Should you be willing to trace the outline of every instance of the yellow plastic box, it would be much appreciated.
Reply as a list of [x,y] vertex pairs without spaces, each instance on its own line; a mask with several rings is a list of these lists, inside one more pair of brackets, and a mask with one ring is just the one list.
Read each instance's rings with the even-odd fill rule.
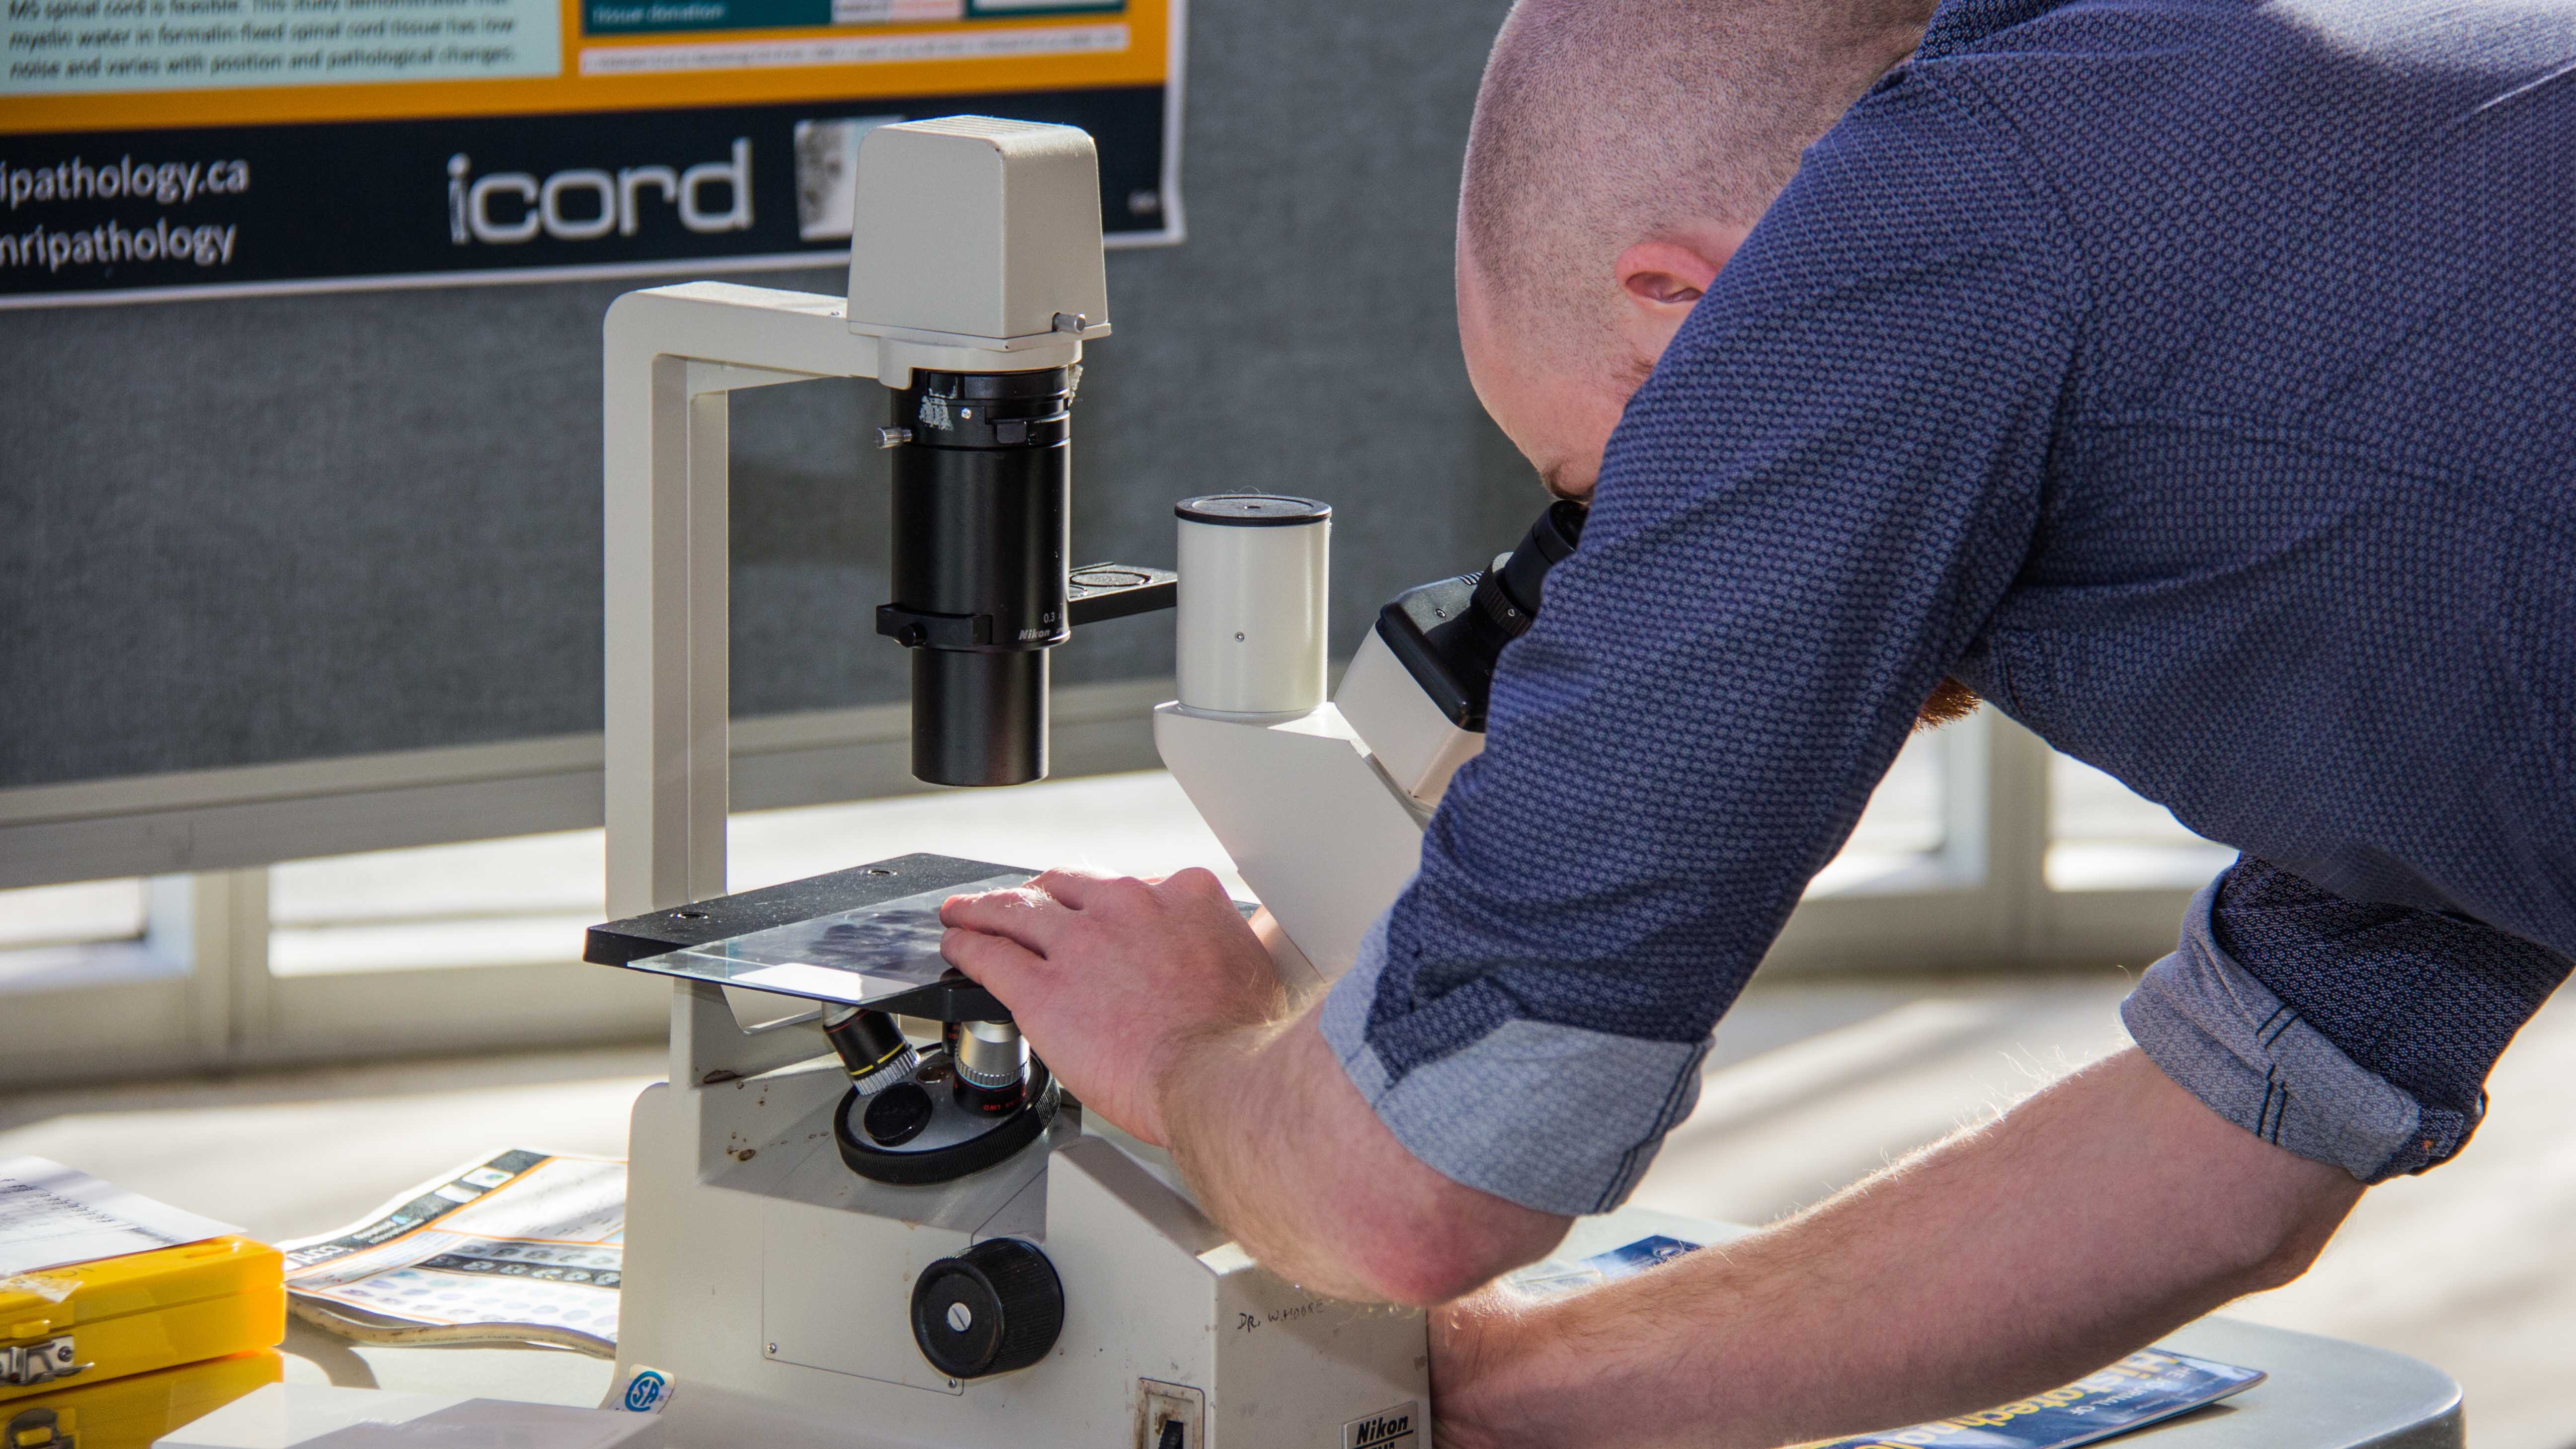
[[283,1381],[283,1357],[271,1348],[68,1388],[83,1381],[77,1378],[46,1386],[50,1391],[0,1405],[0,1445],[8,1449],[146,1449],[160,1438],[265,1385]]
[[48,1269],[0,1282],[0,1422],[11,1416],[14,1400],[278,1345],[284,1337],[286,1302],[279,1249],[241,1237],[228,1236],[170,1248]]

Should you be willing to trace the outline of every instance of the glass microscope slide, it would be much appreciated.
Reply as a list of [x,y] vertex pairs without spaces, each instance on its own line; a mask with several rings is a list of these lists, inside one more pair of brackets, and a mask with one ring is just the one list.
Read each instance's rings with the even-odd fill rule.
[[951,969],[940,953],[939,907],[949,897],[1023,885],[1032,874],[1012,873],[919,893],[867,907],[818,917],[634,961],[629,969],[863,1007],[938,980]]

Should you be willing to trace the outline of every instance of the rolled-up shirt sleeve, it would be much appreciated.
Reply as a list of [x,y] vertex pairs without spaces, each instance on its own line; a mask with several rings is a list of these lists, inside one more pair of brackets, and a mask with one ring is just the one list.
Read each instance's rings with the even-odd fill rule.
[[2346,900],[2274,865],[2244,857],[2194,898],[2176,951],[2149,968],[2121,1011],[2132,1038],[2166,1075],[2224,1118],[2295,1154],[2339,1167],[2366,1184],[2426,1170],[2457,1155],[2484,1116],[2486,1077],[2513,1036],[2566,977],[2571,963],[2552,951],[2456,914]]
[[1810,152],[1799,176],[1710,290],[1631,406],[1611,444],[1581,548],[1550,575],[1545,611],[1501,660],[1483,754],[1460,771],[1428,828],[1418,873],[1330,995],[1321,1023],[1354,1082],[1409,1150],[1450,1178],[1547,1212],[1595,1213],[1621,1202],[1694,1100],[1709,1035],[1816,872],[1844,841],[1929,691],[1963,659],[2022,564],[2038,522],[2052,426],[2079,349],[2082,290],[2057,214],[1967,102],[1899,79],[1876,91]]

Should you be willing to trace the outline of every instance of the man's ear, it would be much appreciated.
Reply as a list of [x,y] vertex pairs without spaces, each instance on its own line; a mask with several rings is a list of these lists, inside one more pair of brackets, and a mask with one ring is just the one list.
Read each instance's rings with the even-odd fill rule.
[[1650,362],[1657,359],[1742,240],[1748,229],[1710,227],[1682,236],[1641,241],[1628,246],[1615,261],[1615,275],[1621,296],[1621,329],[1640,356]]

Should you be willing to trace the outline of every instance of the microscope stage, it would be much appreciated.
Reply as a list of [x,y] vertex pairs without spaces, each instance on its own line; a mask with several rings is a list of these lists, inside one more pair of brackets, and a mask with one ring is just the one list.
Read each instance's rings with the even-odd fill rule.
[[943,1000],[983,994],[939,957],[938,907],[951,894],[1017,886],[1036,876],[1036,871],[928,854],[915,854],[754,891],[716,898],[590,928],[584,959],[660,975],[824,1001],[946,1017]]
[[[929,854],[913,854],[750,892],[726,896],[591,927],[583,959],[674,978],[942,1019],[1008,1019],[1008,1013],[940,957],[939,905],[951,895],[1020,886],[1038,871]],[[1248,918],[1258,906],[1237,900],[1237,909]]]

